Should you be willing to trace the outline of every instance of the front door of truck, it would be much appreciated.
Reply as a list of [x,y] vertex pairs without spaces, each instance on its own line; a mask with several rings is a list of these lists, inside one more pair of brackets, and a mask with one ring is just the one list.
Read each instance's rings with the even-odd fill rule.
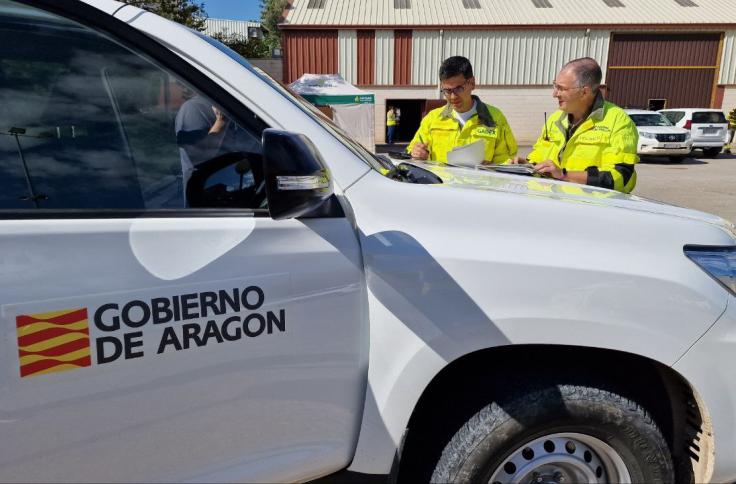
[[[222,104],[222,92],[185,70],[140,50],[102,28],[19,2],[0,0],[0,313],[3,335],[0,362],[0,481],[34,481],[277,481],[306,479],[347,466],[357,424],[365,376],[361,310],[364,296],[359,249],[353,230],[344,216],[277,221],[270,218],[261,180],[261,132],[268,126],[244,106]],[[211,205],[192,208],[186,182],[199,170],[216,165],[222,169],[204,187]]]

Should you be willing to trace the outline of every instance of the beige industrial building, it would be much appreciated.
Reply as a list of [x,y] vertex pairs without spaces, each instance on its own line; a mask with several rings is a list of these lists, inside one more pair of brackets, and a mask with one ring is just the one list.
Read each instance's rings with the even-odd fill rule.
[[452,55],[464,55],[473,62],[477,83],[477,94],[485,101],[497,106],[505,113],[520,143],[530,143],[538,136],[545,112],[552,113],[558,105],[551,95],[551,83],[563,62],[586,55],[596,58],[602,66],[607,97],[620,105],[643,108],[678,107],[736,107],[736,3],[732,0],[291,0],[280,26],[283,33],[284,61],[283,81],[290,82],[305,73],[339,73],[348,81],[376,94],[376,142],[384,142],[386,106],[394,105],[402,109],[398,140],[408,140],[425,111],[442,103],[438,88],[437,70],[441,60]]

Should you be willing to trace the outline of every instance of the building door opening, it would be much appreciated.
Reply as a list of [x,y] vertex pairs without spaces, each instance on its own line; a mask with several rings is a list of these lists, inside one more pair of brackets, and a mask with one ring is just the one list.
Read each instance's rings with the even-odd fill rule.
[[655,111],[657,111],[661,109],[665,109],[667,103],[667,99],[649,99],[648,102],[648,110]]
[[384,113],[384,120],[389,107],[394,106],[399,112],[398,124],[394,138],[394,143],[406,143],[410,142],[417,130],[421,121],[422,109],[425,100],[389,100],[386,101],[386,110]]

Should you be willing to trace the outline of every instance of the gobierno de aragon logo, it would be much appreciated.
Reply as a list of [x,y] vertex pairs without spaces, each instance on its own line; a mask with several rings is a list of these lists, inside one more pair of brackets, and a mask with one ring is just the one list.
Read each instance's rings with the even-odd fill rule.
[[[94,353],[95,366],[139,358],[153,352],[157,355],[188,350],[213,344],[233,342],[286,331],[286,309],[262,310],[266,298],[263,288],[256,286],[249,286],[242,288],[198,292],[147,299],[133,299],[126,302],[108,302],[95,307],[59,310],[51,312],[22,314],[16,317],[21,378],[93,366],[91,353]],[[145,328],[160,327],[163,331],[150,334],[147,350],[144,341]],[[89,313],[95,333],[90,334]]]
[[16,322],[20,363],[20,376],[25,377],[70,370],[84,367],[91,366],[90,343],[87,308],[77,308],[36,314],[20,315],[16,317]]

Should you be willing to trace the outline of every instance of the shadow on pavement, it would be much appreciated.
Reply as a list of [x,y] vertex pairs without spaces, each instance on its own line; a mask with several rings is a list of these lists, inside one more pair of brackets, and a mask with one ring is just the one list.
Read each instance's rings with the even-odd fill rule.
[[704,160],[690,157],[685,158],[680,161],[673,161],[668,158],[670,157],[662,156],[641,156],[639,163],[649,164],[666,165],[678,166],[697,165],[706,165],[710,163]]

